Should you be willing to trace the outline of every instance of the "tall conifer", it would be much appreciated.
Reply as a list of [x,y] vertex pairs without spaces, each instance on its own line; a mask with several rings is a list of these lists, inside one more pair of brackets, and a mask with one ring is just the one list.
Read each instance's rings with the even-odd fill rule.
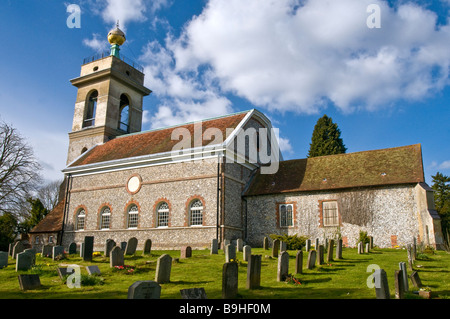
[[329,155],[340,154],[345,153],[347,149],[346,148],[341,137],[340,138],[341,132],[336,124],[331,120],[333,119],[324,114],[317,122],[314,128],[310,145],[310,148],[308,154],[308,158],[313,157]]

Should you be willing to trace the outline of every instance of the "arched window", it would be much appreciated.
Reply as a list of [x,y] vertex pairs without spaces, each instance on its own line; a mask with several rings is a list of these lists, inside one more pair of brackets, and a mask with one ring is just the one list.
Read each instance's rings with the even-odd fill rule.
[[169,205],[165,202],[163,202],[159,204],[157,208],[157,220],[158,222],[157,227],[167,227],[169,224]]
[[76,217],[76,230],[84,230],[85,222],[85,211],[84,209],[80,209],[77,214]]
[[53,243],[53,236],[50,235],[48,238],[48,243],[51,244]]
[[95,118],[97,103],[98,96],[98,92],[97,91],[93,91],[89,96],[87,100],[87,106],[85,116],[83,123],[83,127],[87,127],[94,126],[95,124]]
[[101,212],[100,221],[100,229],[109,229],[110,227],[110,218],[111,214],[110,209],[109,207],[104,207]]
[[130,205],[128,209],[127,226],[129,228],[137,228],[138,226],[138,217],[139,211],[137,205],[133,204],[131,205]]
[[130,114],[130,103],[128,97],[124,94],[122,94],[120,98],[119,119],[118,127],[119,129],[128,133],[129,132]]
[[193,226],[199,226],[203,225],[203,206],[202,202],[198,199],[196,199],[191,202],[189,212],[189,217],[190,225]]

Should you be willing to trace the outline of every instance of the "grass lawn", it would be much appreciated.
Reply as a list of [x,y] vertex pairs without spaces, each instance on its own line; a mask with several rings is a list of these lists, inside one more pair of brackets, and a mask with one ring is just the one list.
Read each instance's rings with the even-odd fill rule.
[[[85,262],[77,255],[67,255],[65,260],[56,261],[36,255],[36,268],[26,271],[15,272],[15,260],[9,258],[8,266],[0,270],[0,299],[126,299],[128,287],[136,281],[145,280],[154,280],[157,258],[166,253],[178,259],[180,251],[152,251],[152,256],[142,256],[140,250],[134,256],[125,256],[125,264],[133,267],[134,271],[130,273],[126,270],[118,271],[110,268],[109,259],[102,256],[95,256],[92,262]],[[367,271],[369,265],[375,264],[387,272],[391,298],[395,298],[394,272],[399,269],[399,262],[407,262],[407,251],[400,249],[374,249],[370,253],[358,254],[356,249],[344,248],[342,260],[335,260],[328,264],[317,266],[312,270],[306,269],[307,253],[303,252],[303,273],[293,275],[300,280],[301,285],[277,281],[277,259],[268,257],[272,251],[254,248],[252,254],[262,254],[261,281],[261,288],[253,290],[246,289],[247,262],[242,261],[242,253],[237,254],[239,266],[239,299],[375,299],[375,289],[367,287],[367,278],[372,273]],[[221,299],[222,269],[225,260],[224,253],[220,249],[218,255],[212,255],[206,250],[193,250],[192,257],[173,262],[170,283],[162,284],[161,299],[180,299],[180,289],[203,287],[209,299]],[[416,260],[414,269],[418,271],[422,284],[433,291],[433,298],[450,299],[450,254],[442,251],[438,251],[433,254],[423,255],[421,259]],[[90,265],[98,265],[102,273],[92,285],[83,285],[79,288],[69,288],[59,277],[55,268],[75,264],[80,266],[83,277],[89,279],[85,266]],[[42,287],[32,291],[20,291],[17,274],[30,274],[39,273]],[[289,272],[292,273],[294,269],[296,251],[288,251],[290,258]],[[420,298],[412,292],[417,290],[409,280],[410,290],[406,298]],[[408,275],[412,272],[408,268]]]

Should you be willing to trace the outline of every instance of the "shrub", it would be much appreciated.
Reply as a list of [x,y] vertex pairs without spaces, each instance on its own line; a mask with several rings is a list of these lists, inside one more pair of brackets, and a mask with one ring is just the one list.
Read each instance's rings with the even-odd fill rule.
[[104,283],[104,279],[101,277],[97,275],[95,275],[81,274],[81,284],[82,286],[86,286],[103,285]]
[[370,240],[368,235],[367,232],[363,231],[360,231],[359,234],[359,242],[362,242],[364,244],[370,243]]
[[291,235],[283,234],[284,235],[271,234],[270,237],[273,240],[277,239],[286,243],[286,248],[289,250],[300,250],[306,245],[306,241],[308,238],[304,236]]

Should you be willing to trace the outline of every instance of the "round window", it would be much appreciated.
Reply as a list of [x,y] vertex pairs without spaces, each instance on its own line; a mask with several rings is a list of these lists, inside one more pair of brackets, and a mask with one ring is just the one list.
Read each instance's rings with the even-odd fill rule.
[[141,185],[141,180],[139,176],[134,175],[128,179],[127,186],[128,193],[129,192],[133,194],[137,193],[140,189]]

